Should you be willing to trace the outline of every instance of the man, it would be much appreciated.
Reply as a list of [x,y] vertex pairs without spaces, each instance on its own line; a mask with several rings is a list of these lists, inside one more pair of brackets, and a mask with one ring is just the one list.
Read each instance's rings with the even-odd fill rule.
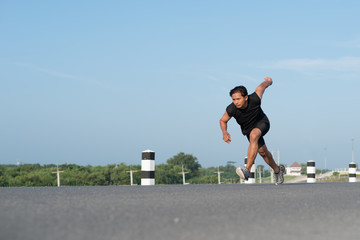
[[266,88],[273,84],[271,77],[266,77],[262,83],[256,88],[255,92],[250,95],[248,95],[247,89],[243,86],[236,87],[230,91],[230,95],[232,98],[232,103],[227,107],[223,116],[220,120],[220,126],[223,133],[223,140],[230,144],[231,140],[231,136],[227,131],[227,123],[233,116],[241,127],[243,135],[246,135],[250,143],[248,148],[247,163],[246,167],[236,169],[236,173],[240,176],[241,179],[248,180],[251,168],[254,163],[257,153],[259,153],[265,161],[274,171],[276,175],[276,185],[282,184],[284,180],[283,175],[285,171],[285,167],[282,165],[278,166],[273,159],[272,155],[267,148],[263,136],[269,131],[270,125],[269,120],[261,108],[261,100]]

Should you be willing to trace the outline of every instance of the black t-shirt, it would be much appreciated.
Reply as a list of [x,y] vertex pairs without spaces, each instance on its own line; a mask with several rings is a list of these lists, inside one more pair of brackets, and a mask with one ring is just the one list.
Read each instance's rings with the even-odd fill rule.
[[240,109],[235,106],[232,102],[226,109],[227,114],[231,117],[234,117],[239,125],[241,126],[242,134],[246,135],[250,134],[251,131],[259,121],[265,118],[268,122],[268,120],[265,114],[261,108],[261,100],[255,92],[250,95],[248,95],[248,106],[244,109]]

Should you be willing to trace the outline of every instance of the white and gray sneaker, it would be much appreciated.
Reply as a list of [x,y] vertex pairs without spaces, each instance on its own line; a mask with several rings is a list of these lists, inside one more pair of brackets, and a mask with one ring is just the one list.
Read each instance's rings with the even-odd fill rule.
[[244,168],[238,167],[236,170],[237,175],[239,175],[241,179],[246,180],[248,180],[250,173],[248,169],[246,168]]
[[284,175],[283,177],[285,170],[285,169],[284,165],[280,165],[279,168],[279,173],[275,174],[276,181],[275,185],[279,185],[283,183],[284,181]]

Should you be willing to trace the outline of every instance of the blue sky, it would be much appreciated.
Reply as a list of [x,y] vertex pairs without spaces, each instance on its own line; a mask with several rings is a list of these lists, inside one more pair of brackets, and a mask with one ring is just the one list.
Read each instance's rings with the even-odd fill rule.
[[[265,139],[269,150],[280,151],[280,161],[289,165],[296,161],[302,163],[315,159],[317,167],[324,168],[324,148],[327,147],[327,168],[345,168],[352,159],[352,138],[354,138],[354,161],[360,164],[360,113],[358,109],[360,80],[360,40],[359,21],[360,3],[356,1],[314,1],[69,1],[0,1],[0,133],[0,163],[16,163],[17,158],[23,163],[73,163],[83,165],[104,165],[114,163],[141,164],[141,151],[148,149],[156,151],[156,163],[165,163],[167,159],[180,152],[194,154],[203,167],[225,165],[227,161],[243,162],[249,144],[234,120],[229,121],[229,130],[233,142],[229,145],[222,141],[219,120],[231,100],[227,93],[235,86],[244,84],[252,93],[267,75],[273,78],[274,84],[266,90],[261,107],[271,120],[271,128]],[[265,164],[259,156],[256,164]]]

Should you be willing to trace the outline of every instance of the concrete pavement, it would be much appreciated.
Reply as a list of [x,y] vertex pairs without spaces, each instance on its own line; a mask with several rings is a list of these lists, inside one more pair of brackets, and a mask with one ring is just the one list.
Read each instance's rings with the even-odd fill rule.
[[360,183],[323,183],[305,184],[285,184],[278,186],[267,184],[241,185],[211,185],[133,186],[89,187],[0,188],[0,240],[10,240],[75,239],[79,240],[104,239],[138,240],[179,239],[243,239],[247,238],[288,239],[305,239],[309,238],[320,239],[357,239],[360,235]]

